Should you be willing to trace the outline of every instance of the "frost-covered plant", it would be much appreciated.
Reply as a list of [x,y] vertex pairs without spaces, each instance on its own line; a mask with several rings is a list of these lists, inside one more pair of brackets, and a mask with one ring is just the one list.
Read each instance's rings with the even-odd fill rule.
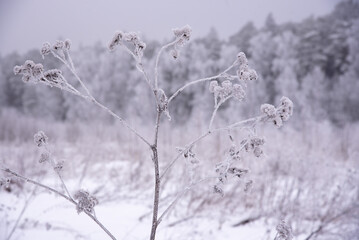
[[[94,104],[102,109],[119,121],[145,144],[151,152],[154,169],[154,176],[155,184],[150,239],[155,240],[157,228],[164,218],[174,207],[179,199],[187,192],[201,183],[215,178],[216,183],[213,187],[214,192],[224,196],[223,186],[230,177],[242,180],[250,171],[241,165],[245,151],[259,158],[263,154],[262,146],[265,140],[256,134],[255,130],[258,123],[271,122],[279,128],[283,121],[287,121],[293,113],[293,103],[283,96],[278,107],[268,104],[261,105],[261,114],[255,117],[235,122],[226,126],[214,128],[213,124],[219,108],[227,101],[233,98],[241,102],[245,99],[247,86],[250,82],[259,79],[256,71],[250,68],[245,54],[241,52],[234,57],[234,61],[228,68],[214,76],[189,81],[171,95],[167,95],[165,91],[159,85],[159,62],[163,52],[168,51],[171,56],[176,59],[180,57],[179,50],[190,40],[192,31],[188,25],[181,28],[173,29],[174,37],[173,41],[163,46],[159,51],[155,59],[154,78],[152,79],[143,66],[142,59],[146,44],[142,41],[137,33],[117,31],[107,46],[112,53],[120,47],[132,56],[136,63],[137,68],[142,74],[153,95],[155,102],[156,117],[153,140],[147,139],[130,125],[124,119],[96,100],[77,73],[70,52],[71,44],[69,40],[57,41],[52,45],[48,43],[44,43],[40,51],[42,56],[52,55],[64,64],[82,87],[82,91],[66,79],[60,70],[52,69],[45,71],[42,65],[29,60],[22,65],[14,67],[14,73],[22,76],[23,82],[36,84],[40,83],[69,92]],[[214,95],[214,108],[206,131],[200,136],[185,146],[177,148],[178,153],[165,169],[160,173],[158,150],[158,142],[161,118],[164,114],[170,121],[171,103],[182,91],[191,86],[203,82],[209,82],[209,91]],[[79,190],[72,196],[66,187],[61,174],[64,167],[63,162],[56,162],[48,147],[48,139],[44,133],[40,131],[34,137],[35,144],[43,150],[39,159],[39,163],[49,163],[60,179],[65,193],[49,187],[20,175],[12,170],[5,168],[4,171],[16,177],[58,194],[75,205],[78,213],[84,212],[98,224],[112,239],[117,239],[100,222],[96,217],[94,208],[98,203],[97,199],[85,190]],[[201,164],[193,148],[197,143],[210,135],[222,132],[227,133],[232,143],[226,154],[225,160],[219,162],[215,167],[215,176],[200,179],[196,178],[196,168]],[[190,174],[189,184],[183,191],[179,192],[175,198],[159,216],[159,209],[161,182],[168,172],[181,157],[185,158]],[[238,129],[248,129],[249,135],[245,139],[235,140],[230,133]],[[247,179],[245,183],[244,191],[248,191],[253,184],[253,180]],[[277,239],[283,239],[285,227],[277,227],[279,234]]]

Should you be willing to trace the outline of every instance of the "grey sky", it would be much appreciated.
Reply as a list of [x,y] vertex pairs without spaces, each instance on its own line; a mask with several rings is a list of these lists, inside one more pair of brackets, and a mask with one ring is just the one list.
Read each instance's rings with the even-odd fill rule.
[[115,30],[122,30],[142,32],[149,39],[162,39],[171,37],[171,29],[188,24],[192,27],[194,37],[205,35],[211,27],[215,27],[221,37],[225,38],[235,33],[247,22],[251,20],[258,26],[262,25],[267,15],[272,12],[277,23],[289,21],[299,21],[309,16],[319,16],[330,12],[340,0],[249,0],[245,1],[225,0],[157,0],[153,1],[147,0],[132,0],[128,1],[114,0],[63,0],[59,1],[43,0],[0,0],[0,54],[4,55],[16,50],[23,52],[31,48],[38,48],[46,41],[53,42],[60,37],[71,39],[75,47],[81,43],[86,45],[91,44],[99,40],[105,43],[111,39]]

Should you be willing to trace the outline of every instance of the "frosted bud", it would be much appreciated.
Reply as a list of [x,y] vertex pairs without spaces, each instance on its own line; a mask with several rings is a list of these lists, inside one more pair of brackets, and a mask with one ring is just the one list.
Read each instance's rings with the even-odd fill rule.
[[177,59],[179,56],[179,52],[175,49],[174,49],[170,51],[170,55],[175,59]]
[[245,54],[243,52],[239,52],[237,56],[238,62],[241,64],[239,65],[248,64],[248,61]]
[[50,156],[48,152],[45,152],[41,154],[40,157],[39,162],[42,163],[48,161],[50,158]]
[[35,78],[38,78],[42,76],[44,69],[42,64],[35,64],[33,68],[33,74]]
[[221,85],[222,85],[223,88],[226,92],[228,94],[231,92],[232,88],[232,83],[228,80],[224,80],[226,81],[223,81]]
[[68,39],[67,38],[64,42],[64,45],[67,50],[70,50],[71,46],[71,41]]
[[128,42],[136,42],[138,39],[138,34],[134,32],[127,32],[129,33],[124,33],[123,35],[123,39]]
[[185,25],[185,26],[181,28],[177,28],[173,29],[174,34],[176,37],[176,38],[184,40],[189,41],[191,34],[192,30],[190,26],[189,25]]
[[59,173],[63,168],[63,166],[64,162],[62,161],[57,163],[56,163],[54,167],[54,170]]
[[117,45],[119,45],[121,42],[124,34],[122,33],[124,32],[118,31],[117,31],[109,44],[108,49],[109,47],[109,50],[113,51]]
[[35,65],[35,63],[31,60],[26,60],[24,64],[24,67],[28,70],[32,69]]
[[54,45],[53,44],[53,49],[56,50],[60,50],[64,48],[64,42],[59,40],[58,39]]
[[258,78],[258,76],[255,70],[254,69],[250,69],[249,72],[249,80],[257,80]]
[[282,119],[280,116],[276,116],[273,120],[274,125],[278,128],[280,128],[282,125],[283,124]]
[[218,86],[218,82],[216,81],[211,81],[209,86],[209,90],[212,94],[213,92],[214,94],[215,88],[216,87]]
[[215,98],[219,97],[220,98],[224,98],[225,96],[224,89],[220,86],[215,86],[214,89],[214,96]]
[[245,97],[245,92],[243,88],[240,84],[234,84],[232,90],[233,97],[237,99],[238,100],[243,100]]
[[46,42],[45,42],[42,47],[41,50],[41,54],[44,58],[44,56],[49,54],[51,51],[51,47],[50,43]]
[[262,104],[261,107],[261,112],[267,115],[268,117],[273,118],[276,116],[276,109],[273,105],[269,104]]
[[283,116],[283,120],[286,121],[291,115],[292,117],[293,111],[293,102],[288,98],[284,96],[280,99],[280,100],[282,108],[282,114],[286,116]]
[[14,74],[16,75],[20,74],[22,70],[22,66],[18,66],[18,65],[14,67],[13,70]]
[[34,136],[34,140],[35,144],[39,147],[43,147],[42,146],[47,144],[48,138],[43,131],[41,131],[37,132]]
[[74,196],[74,199],[78,201],[76,205],[77,212],[79,213],[84,211],[88,213],[92,213],[96,204],[98,204],[98,200],[94,197],[90,195],[87,191],[83,190],[79,190]]
[[31,78],[30,75],[23,75],[22,77],[22,81],[26,83],[30,81]]

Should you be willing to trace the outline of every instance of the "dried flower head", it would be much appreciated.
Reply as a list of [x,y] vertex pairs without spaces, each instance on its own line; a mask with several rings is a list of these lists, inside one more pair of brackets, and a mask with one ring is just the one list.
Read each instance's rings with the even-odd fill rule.
[[114,36],[110,42],[108,46],[109,50],[111,51],[115,50],[116,46],[120,44],[121,44],[123,37],[124,33],[120,31],[117,31]]
[[74,196],[74,199],[78,201],[77,202],[76,208],[78,213],[82,212],[93,213],[94,207],[94,206],[98,204],[98,200],[94,197],[90,195],[87,191],[83,190],[79,190]]
[[233,97],[240,101],[244,99],[246,95],[244,90],[242,86],[239,84],[234,84],[233,87],[232,91]]
[[240,65],[248,64],[248,61],[246,57],[245,53],[241,52],[239,54],[238,52],[237,58]]
[[18,66],[18,65],[14,67],[13,70],[14,74],[17,75],[21,73],[22,71],[22,66]]
[[262,104],[261,107],[261,112],[268,116],[270,118],[274,118],[276,115],[276,109],[273,105],[269,104]]
[[249,80],[257,80],[258,78],[258,76],[255,70],[254,69],[250,69],[249,72]]
[[70,50],[71,46],[71,41],[68,39],[67,38],[64,42],[64,46],[66,50]]
[[51,51],[51,47],[50,43],[46,42],[45,42],[42,47],[40,53],[41,51],[41,54],[44,58],[44,56],[49,54]]
[[50,154],[47,152],[45,152],[40,155],[39,163],[43,163],[44,162],[49,161],[50,157]]
[[261,105],[261,112],[265,114],[274,125],[279,128],[283,125],[283,121],[287,121],[292,116],[293,112],[293,102],[288,98],[283,96],[280,100],[280,104],[276,109],[274,106],[269,104],[265,104]]
[[41,147],[47,144],[48,138],[43,131],[41,131],[37,132],[34,136],[34,140],[35,144],[39,147]]
[[276,228],[277,232],[277,234],[274,240],[291,240],[293,239],[292,230],[290,226],[283,220],[278,224]]
[[211,81],[209,86],[209,90],[212,94],[213,92],[214,94],[215,88],[216,87],[218,86],[218,82],[216,81]]
[[261,148],[262,144],[263,146],[265,142],[264,138],[254,137],[252,137],[248,139],[244,139],[241,144],[243,145],[245,150],[248,152],[250,151],[253,152],[254,156],[259,157],[261,156],[263,152]]
[[173,29],[173,32],[177,40],[179,40],[180,43],[183,44],[188,41],[190,40],[192,30],[190,26],[188,25],[186,25],[181,28],[177,28]]
[[59,173],[63,168],[64,162],[62,161],[57,163],[56,163],[54,167],[55,172]]
[[65,45],[63,41],[58,40],[54,43],[56,44],[53,44],[53,49],[57,51],[58,50],[62,50],[63,49]]

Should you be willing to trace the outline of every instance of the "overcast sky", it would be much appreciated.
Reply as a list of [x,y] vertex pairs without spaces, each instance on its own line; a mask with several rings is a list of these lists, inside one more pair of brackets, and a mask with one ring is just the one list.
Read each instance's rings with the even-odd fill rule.
[[194,37],[206,35],[211,27],[216,28],[221,38],[226,38],[236,32],[248,21],[253,21],[256,26],[262,26],[267,15],[271,12],[278,23],[289,21],[296,22],[310,16],[320,16],[330,12],[339,0],[219,0],[141,0],[129,0],[125,1],[119,0],[63,0],[59,1],[51,0],[0,0],[0,54],[4,55],[16,50],[22,53],[31,48],[40,48],[45,41],[53,42],[60,37],[71,39],[75,47],[81,44],[88,45],[100,40],[101,42],[106,43],[111,39],[115,30],[123,30],[141,32],[148,38],[161,40],[172,36],[171,29],[188,24],[192,27]]

